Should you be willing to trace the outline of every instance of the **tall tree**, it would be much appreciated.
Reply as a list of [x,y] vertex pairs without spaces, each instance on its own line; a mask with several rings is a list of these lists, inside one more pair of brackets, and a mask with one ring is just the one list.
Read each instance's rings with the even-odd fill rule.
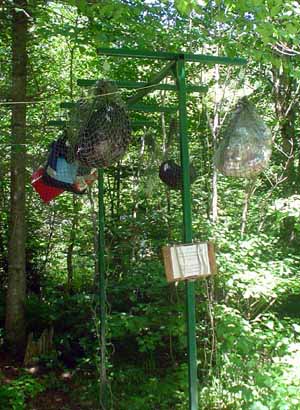
[[12,100],[11,133],[12,137],[11,160],[11,184],[10,207],[10,223],[8,253],[8,272],[9,276],[6,303],[6,336],[8,344],[15,350],[21,351],[25,343],[25,321],[24,308],[26,293],[25,252],[25,172],[26,115],[26,104],[14,103],[26,101],[27,59],[28,16],[27,5],[27,0],[15,0],[13,4],[12,13],[12,73],[11,94]]

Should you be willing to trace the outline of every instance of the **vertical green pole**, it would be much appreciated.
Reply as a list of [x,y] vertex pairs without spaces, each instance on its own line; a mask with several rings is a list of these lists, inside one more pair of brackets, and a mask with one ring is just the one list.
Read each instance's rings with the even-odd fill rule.
[[[180,139],[181,164],[183,175],[183,188],[182,192],[183,214],[184,236],[184,243],[192,243],[192,216],[191,203],[189,154],[187,128],[186,90],[184,55],[181,55],[177,62],[177,70],[176,74],[179,100],[179,117]],[[187,322],[188,362],[189,392],[189,410],[198,410],[197,372],[196,328],[195,301],[195,289],[193,281],[186,281],[186,302]]]
[[107,403],[107,397],[106,393],[107,387],[106,362],[106,289],[105,266],[105,239],[104,234],[105,220],[104,197],[104,171],[101,167],[98,171],[98,208],[99,226],[98,249],[99,280],[99,296],[100,318],[100,349],[101,353],[100,364],[100,400],[101,410],[105,410]]

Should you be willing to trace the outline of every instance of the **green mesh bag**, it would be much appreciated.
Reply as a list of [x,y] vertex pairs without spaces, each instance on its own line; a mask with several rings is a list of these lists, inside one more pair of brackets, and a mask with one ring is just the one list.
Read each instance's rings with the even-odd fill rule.
[[272,136],[270,130],[257,113],[254,107],[245,96],[239,101],[228,126],[225,131],[223,139],[215,152],[214,161],[216,168],[223,174],[227,176],[242,177],[250,178],[258,175],[261,171],[267,167],[271,156],[272,146]]
[[68,140],[71,146],[74,157],[81,166],[92,168],[107,167],[119,160],[125,153],[131,138],[131,130],[129,118],[127,114],[125,106],[118,94],[116,89],[111,82],[99,81],[91,98],[84,101],[79,101],[76,105],[70,116],[70,120],[67,129]]

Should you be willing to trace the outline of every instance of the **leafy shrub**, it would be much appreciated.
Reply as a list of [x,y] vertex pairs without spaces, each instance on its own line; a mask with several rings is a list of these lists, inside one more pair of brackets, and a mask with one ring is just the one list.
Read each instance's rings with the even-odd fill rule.
[[0,386],[0,406],[1,410],[23,410],[26,408],[25,405],[26,399],[33,398],[44,390],[44,386],[37,381],[31,376],[28,375],[24,375],[4,385]]
[[132,410],[152,410],[156,409],[165,410],[182,410],[187,408],[187,365],[182,365],[168,371],[165,375],[148,376],[143,370],[136,367],[128,367],[118,371],[114,374],[112,388],[119,400],[114,403],[116,409],[121,410],[125,410],[129,408]]

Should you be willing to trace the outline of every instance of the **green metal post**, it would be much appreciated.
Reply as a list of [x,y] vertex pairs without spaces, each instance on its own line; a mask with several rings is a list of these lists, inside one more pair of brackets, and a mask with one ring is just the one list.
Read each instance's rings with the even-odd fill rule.
[[104,193],[104,171],[101,167],[98,171],[98,212],[99,222],[98,245],[98,255],[99,277],[99,297],[100,319],[100,348],[101,352],[100,375],[100,400],[101,410],[105,410],[107,407],[107,386],[106,363],[106,289],[105,266],[105,243],[104,230],[105,224]]
[[[192,243],[192,215],[191,204],[190,181],[189,158],[188,135],[186,101],[185,59],[183,55],[178,58],[176,69],[179,103],[179,117],[181,163],[183,175],[183,188],[182,193],[183,213],[184,235],[184,243]],[[195,296],[195,289],[193,281],[186,281],[186,288],[187,335],[188,349],[188,366],[189,388],[189,410],[198,410],[197,361],[196,334]]]

